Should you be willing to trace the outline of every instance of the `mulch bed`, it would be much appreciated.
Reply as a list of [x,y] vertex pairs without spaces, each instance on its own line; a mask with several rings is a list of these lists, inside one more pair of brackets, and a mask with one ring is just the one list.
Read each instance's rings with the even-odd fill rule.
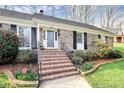
[[38,66],[35,64],[16,64],[8,65],[9,64],[0,66],[0,71],[3,70],[9,70],[13,72],[13,73],[19,71],[20,71],[24,68],[26,68],[30,70],[35,73],[37,73],[38,69]]
[[105,63],[111,62],[117,59],[99,59],[95,60],[95,62],[93,64],[93,66],[96,66],[100,64]]

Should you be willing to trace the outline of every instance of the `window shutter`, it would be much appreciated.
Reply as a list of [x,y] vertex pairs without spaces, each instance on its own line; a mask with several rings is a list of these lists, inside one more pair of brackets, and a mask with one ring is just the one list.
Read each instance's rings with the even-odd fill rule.
[[11,30],[16,33],[17,33],[17,26],[12,24],[11,25]]
[[84,49],[87,49],[87,33],[84,33]]
[[77,37],[77,32],[75,31],[73,31],[73,49],[77,49],[77,40],[76,35]]
[[36,49],[37,47],[37,36],[36,31],[36,27],[31,27],[31,45],[32,49]]

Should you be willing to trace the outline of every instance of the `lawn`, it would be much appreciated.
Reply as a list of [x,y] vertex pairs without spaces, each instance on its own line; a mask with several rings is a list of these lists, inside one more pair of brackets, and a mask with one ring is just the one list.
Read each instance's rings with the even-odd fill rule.
[[124,51],[124,43],[114,43],[114,45],[113,49],[117,50]]
[[106,64],[98,68],[94,73],[90,74],[87,76],[85,76],[86,79],[92,87],[97,88],[124,88],[124,61],[120,61],[118,62],[117,62]]
[[4,73],[0,73],[0,88],[6,88],[10,87],[10,84],[7,77]]

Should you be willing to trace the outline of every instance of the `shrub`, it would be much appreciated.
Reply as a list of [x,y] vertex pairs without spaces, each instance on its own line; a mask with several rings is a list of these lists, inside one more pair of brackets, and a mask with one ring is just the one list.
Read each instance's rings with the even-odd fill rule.
[[102,48],[107,48],[108,46],[108,45],[102,42],[100,41],[102,40],[96,39],[94,40],[93,40],[92,44],[93,46],[98,48],[98,50]]
[[72,58],[72,62],[76,65],[82,65],[83,63],[83,59],[81,57],[77,57],[75,56],[73,57]]
[[0,29],[0,62],[4,63],[5,62],[9,62],[15,59],[18,52],[18,39],[17,35],[13,32],[8,30],[4,30]]
[[83,57],[84,53],[84,51],[82,50],[75,50],[73,55],[79,57]]
[[79,57],[80,57],[85,61],[91,61],[97,59],[98,57],[96,53],[97,52],[86,50],[77,50],[74,52],[74,56]]
[[105,48],[103,48],[99,50],[98,55],[100,58],[122,58],[123,56],[122,57],[122,52],[118,50],[113,50],[109,47]]
[[108,54],[109,58],[122,58],[123,56],[122,57],[122,52],[118,50],[111,50]]
[[92,69],[92,64],[90,63],[84,63],[82,66],[82,70],[85,71]]
[[109,47],[105,48],[101,48],[98,53],[98,56],[101,58],[109,58],[109,53],[113,50]]
[[32,58],[32,54],[31,50],[20,50],[16,58],[16,62],[21,62],[26,63]]
[[6,88],[10,87],[10,82],[8,80],[7,76],[5,74],[1,73],[0,74],[0,88]]
[[15,78],[19,80],[30,81],[37,80],[37,74],[34,73],[29,70],[25,71],[22,71],[24,72],[19,71],[15,73],[14,74]]
[[87,50],[83,52],[85,53],[84,54],[83,57],[84,61],[92,61],[98,58],[98,55],[97,57],[96,52]]

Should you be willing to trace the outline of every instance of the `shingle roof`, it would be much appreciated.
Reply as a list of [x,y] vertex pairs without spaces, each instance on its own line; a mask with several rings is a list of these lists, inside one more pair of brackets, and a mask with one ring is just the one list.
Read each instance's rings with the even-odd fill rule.
[[64,19],[58,18],[55,17],[42,14],[31,14],[19,12],[11,10],[4,9],[0,8],[0,14],[1,16],[5,16],[15,18],[23,19],[28,20],[32,20],[32,18],[35,18],[45,20],[56,22],[66,24],[75,26],[79,27],[83,27],[96,30],[100,31],[104,31],[108,32],[112,34],[112,33],[108,31],[101,28],[99,28],[95,26],[83,23],[72,21]]
[[[103,29],[92,25],[87,24],[74,21],[72,21],[64,19],[57,18],[52,16],[45,15],[41,14],[43,15],[39,14],[35,14],[35,16],[33,17],[44,20],[52,21],[60,23],[67,24],[79,27],[85,27],[91,29],[102,31],[106,31],[109,32],[109,31]],[[110,33],[111,33],[112,32],[110,32]]]
[[32,17],[33,15],[25,13],[15,11],[11,10],[4,9],[0,8],[0,14],[1,16],[5,16],[15,18],[24,19],[28,20],[32,20]]

